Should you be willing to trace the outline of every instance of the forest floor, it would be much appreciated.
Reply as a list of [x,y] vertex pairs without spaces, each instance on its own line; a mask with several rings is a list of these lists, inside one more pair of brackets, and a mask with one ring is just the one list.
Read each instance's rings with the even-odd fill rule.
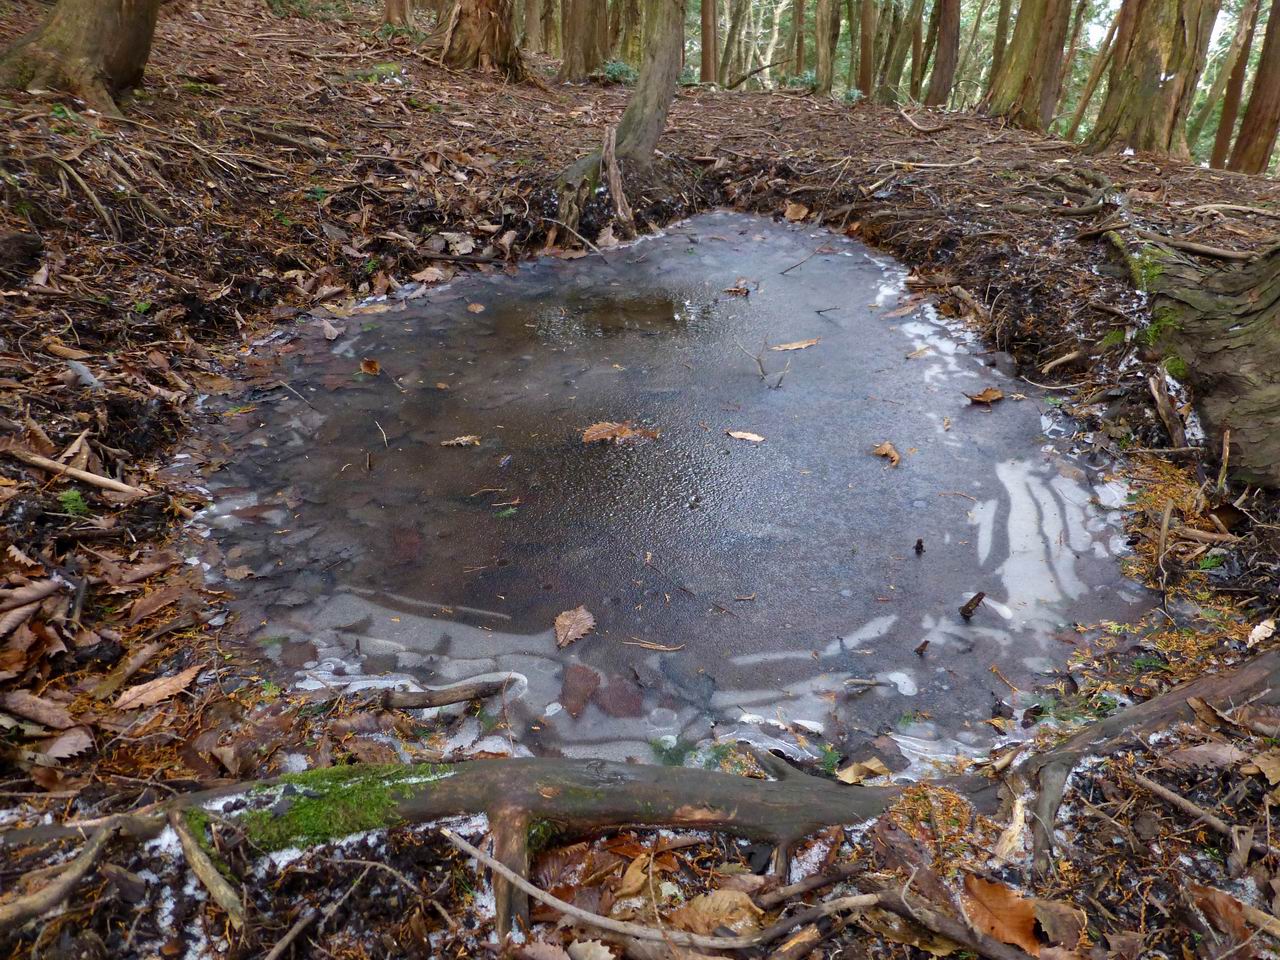
[[[145,86],[111,122],[53,95],[0,97],[0,505],[7,543],[0,565],[0,694],[6,827],[134,809],[198,787],[277,774],[292,754],[318,766],[389,759],[385,734],[396,734],[408,760],[435,761],[449,721],[365,703],[300,698],[262,681],[255,661],[219,644],[225,596],[207,589],[176,546],[200,496],[163,478],[164,456],[202,421],[201,396],[236,396],[279,383],[272,360],[244,354],[252,339],[321,305],[340,316],[371,295],[412,292],[467,270],[498,271],[524,256],[585,256],[580,242],[557,224],[555,173],[600,143],[629,95],[621,84],[554,85],[547,62],[532,63],[544,81],[515,85],[441,69],[412,38],[378,36],[373,5],[292,7],[311,16],[278,17],[256,0],[185,0],[165,6]],[[912,267],[914,293],[969,321],[1036,380],[1060,387],[1101,453],[1174,448],[1148,382],[1161,363],[1143,290],[1159,267],[1144,251],[1161,237],[1224,265],[1274,242],[1280,195],[1273,183],[1148,156],[1086,156],[1076,146],[1007,128],[992,119],[839,103],[791,93],[722,93],[689,87],[678,94],[656,169],[628,198],[643,229],[720,205],[834,227],[883,248]],[[837,871],[842,883],[897,876],[952,912],[961,901],[995,938],[1037,956],[1266,956],[1280,927],[1280,853],[1272,844],[1277,717],[1200,704],[1193,722],[1081,768],[1071,780],[1052,871],[1034,876],[1022,807],[987,820],[956,794],[932,785],[909,789],[878,828],[833,831],[806,844],[793,877]],[[286,934],[306,901],[334,907],[319,924],[327,956],[468,956],[489,948],[483,876],[435,834],[407,827],[294,859],[253,857],[230,828],[210,834],[228,874],[253,889],[254,936],[230,938],[201,890],[156,867],[165,845],[115,856],[53,920],[23,927],[13,949],[41,956],[157,955],[259,955]],[[1280,557],[1279,510],[1270,495],[1222,485],[1201,450],[1128,456],[1136,575],[1185,603],[1180,614],[1115,629],[1108,645],[1081,651],[1039,737],[1047,743],[1116,702],[1137,702],[1271,646]],[[755,929],[807,894],[772,900],[759,849],[719,837],[624,832],[545,850],[531,876],[587,910],[690,930]],[[848,925],[827,918],[814,928],[824,950],[902,956],[900,942],[937,955],[961,949],[912,923],[870,912]],[[30,843],[0,860],[0,891],[39,890],[68,846]],[[0,44],[30,28],[47,8],[22,0],[0,10]],[[577,229],[598,246],[614,243],[604,196]],[[728,771],[754,771],[750,756],[728,749],[712,759]],[[1217,816],[1204,817],[1142,785],[1145,777]],[[549,943],[591,938],[571,927],[539,929]],[[75,485],[58,479],[48,459],[83,472]],[[1013,759],[1006,751],[986,767],[996,777]]]

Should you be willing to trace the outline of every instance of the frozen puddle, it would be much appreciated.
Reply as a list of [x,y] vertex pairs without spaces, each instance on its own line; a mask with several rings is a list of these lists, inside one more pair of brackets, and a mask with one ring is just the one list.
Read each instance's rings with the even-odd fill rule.
[[[906,270],[852,240],[743,215],[715,212],[601,258],[540,261],[509,275],[467,278],[381,312],[331,320],[343,333],[328,341],[318,320],[260,351],[280,354],[285,389],[263,391],[253,412],[227,418],[228,464],[208,481],[216,502],[204,519],[233,583],[240,626],[304,686],[411,682],[434,685],[482,674],[515,673],[524,678],[504,709],[516,738],[535,752],[652,759],[651,743],[747,735],[802,744],[814,734],[847,746],[888,730],[929,742],[983,740],[993,701],[1010,693],[991,668],[1024,689],[1067,661],[1078,623],[1135,617],[1148,601],[1117,569],[1122,533],[1096,497],[1102,478],[1067,453],[1069,427],[1037,390],[1000,372],[1003,362],[935,321],[931,308],[900,314]],[[630,445],[582,444],[582,429],[599,421],[629,421],[661,431],[658,440]],[[557,613],[582,605],[596,616],[597,630],[561,652],[550,631]],[[1012,396],[988,410],[964,397],[991,385]],[[989,598],[968,623],[957,609],[979,589]],[[902,454],[897,468],[870,451],[886,440]],[[479,435],[479,446],[442,447],[442,440]],[[729,438],[728,430],[760,434],[761,444]],[[360,375],[362,359],[378,361],[377,376]],[[806,350],[762,348],[815,339]]]

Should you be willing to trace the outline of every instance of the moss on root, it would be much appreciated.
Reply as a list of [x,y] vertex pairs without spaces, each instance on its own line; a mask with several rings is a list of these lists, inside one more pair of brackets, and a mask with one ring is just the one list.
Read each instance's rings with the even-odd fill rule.
[[282,776],[279,783],[296,787],[297,791],[281,795],[289,803],[245,812],[238,819],[248,838],[258,848],[268,851],[321,844],[360,832],[392,826],[399,822],[397,811],[399,801],[450,773],[451,767],[441,765],[383,765],[318,769]]

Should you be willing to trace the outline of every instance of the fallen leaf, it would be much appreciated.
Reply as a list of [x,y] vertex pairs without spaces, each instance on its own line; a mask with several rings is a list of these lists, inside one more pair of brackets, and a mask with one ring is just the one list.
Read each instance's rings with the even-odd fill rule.
[[380,364],[378,360],[370,358],[361,359],[360,372],[369,376],[378,376],[380,373]]
[[436,283],[444,281],[447,277],[444,271],[437,267],[429,266],[420,271],[411,275],[413,280],[423,283]]
[[623,875],[617,888],[614,892],[616,899],[622,899],[636,895],[646,888],[648,883],[648,868],[651,856],[646,853],[632,859]]
[[1251,647],[1272,637],[1276,631],[1276,623],[1275,619],[1267,619],[1256,625],[1251,631],[1248,638],[1247,645]]
[[1037,899],[1034,903],[1034,910],[1037,921],[1052,945],[1070,948],[1076,947],[1087,924],[1087,917],[1084,911],[1070,904],[1056,901]]
[[1016,852],[1022,850],[1024,844],[1023,839],[1026,827],[1025,808],[1025,799],[1019,796],[1014,801],[1010,817],[1010,824],[1000,835],[994,848],[993,853],[996,858],[1007,862],[1012,860]]
[[723,889],[694,897],[686,905],[670,913],[670,921],[673,926],[690,932],[707,935],[724,926],[738,933],[755,929],[758,925],[758,918],[764,914],[752,901],[748,894],[740,890]]
[[50,757],[56,759],[63,759],[77,755],[93,747],[93,741],[87,727],[77,726],[68,729],[44,745],[41,752]]
[[1171,751],[1163,757],[1164,761],[1176,766],[1186,768],[1200,767],[1221,768],[1233,767],[1248,759],[1248,755],[1242,750],[1229,743],[1210,742]]
[[486,309],[484,305],[476,302],[468,304],[467,310],[474,314],[482,313]]
[[1253,757],[1250,764],[1241,768],[1241,772],[1249,774],[1258,773],[1264,775],[1271,786],[1280,783],[1280,750],[1270,750]]
[[891,466],[895,467],[900,464],[901,456],[891,442],[885,441],[872,450],[873,455],[884,457],[889,461]]
[[855,914],[854,919],[856,923],[875,934],[891,941],[915,947],[933,956],[944,957],[959,951],[962,947],[959,943],[929,932],[885,910],[873,909]]
[[750,292],[748,282],[746,278],[739,278],[734,286],[724,289],[723,292],[733,295],[748,297]]
[[194,665],[172,676],[159,678],[130,688],[124,691],[114,704],[117,709],[133,709],[153,705],[169,698],[184,690],[202,669],[202,665]]
[[26,690],[17,690],[0,694],[0,707],[23,718],[57,729],[65,729],[75,726],[75,722],[65,708],[61,705],[40,697]]
[[1034,902],[1021,896],[1003,883],[989,881],[967,873],[964,878],[963,904],[965,913],[974,928],[1004,943],[1018,946],[1035,957],[1040,954],[1040,945],[1035,935],[1036,916]]
[[804,220],[809,214],[809,208],[802,204],[793,201],[787,203],[784,212],[785,219],[791,222],[796,222]]
[[848,784],[858,784],[870,778],[890,775],[891,771],[879,757],[873,757],[869,760],[855,762],[838,771],[836,777],[840,782]]
[[322,331],[324,338],[328,341],[334,340],[341,335],[343,331],[326,319],[322,321]]
[[1215,928],[1234,939],[1236,944],[1246,943],[1253,938],[1245,921],[1243,906],[1239,900],[1227,893],[1218,889],[1189,881],[1188,888],[1194,897],[1197,905]]
[[240,565],[232,567],[226,569],[226,576],[230,579],[238,582],[246,579],[253,575],[253,571],[251,567],[247,565]]
[[568,948],[568,956],[573,960],[614,960],[614,955],[605,944],[597,940],[588,940],[586,941],[574,941]]
[[760,443],[765,441],[764,437],[754,433],[743,431],[726,430],[726,433],[729,437],[754,443]]
[[647,428],[638,428],[634,426],[633,422],[628,420],[621,422],[600,422],[593,424],[584,430],[582,438],[583,443],[608,442],[620,443],[633,440],[656,439],[659,435],[659,431]]
[[990,405],[1003,399],[1004,395],[1002,391],[995,387],[987,387],[976,394],[964,394],[973,403]]
[[517,960],[572,960],[570,954],[560,947],[542,942],[536,941],[522,946],[516,954]]
[[481,437],[477,435],[464,435],[440,442],[442,447],[461,447],[478,446],[481,442]]
[[594,617],[583,605],[571,610],[560,613],[555,619],[554,628],[557,646],[563,648],[587,635],[594,629],[596,622]]
[[771,346],[769,349],[776,352],[790,351],[806,349],[819,343],[821,338],[812,338],[805,340],[792,342]]
[[178,600],[186,591],[185,587],[177,584],[173,584],[150,593],[134,601],[130,608],[129,623],[135,624],[165,608]]

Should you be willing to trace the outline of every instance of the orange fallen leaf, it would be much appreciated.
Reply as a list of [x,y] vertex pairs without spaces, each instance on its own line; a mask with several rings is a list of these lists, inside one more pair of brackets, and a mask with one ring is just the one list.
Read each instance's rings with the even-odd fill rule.
[[635,440],[655,439],[660,435],[658,430],[633,426],[633,422],[628,420],[621,422],[600,422],[593,424],[584,430],[582,438],[583,443],[610,442],[618,443]]
[[711,934],[722,926],[737,933],[758,928],[758,920],[764,913],[754,903],[748,894],[739,890],[722,889],[694,897],[684,906],[672,912],[670,916],[671,924],[680,929],[704,935]]
[[369,376],[378,376],[380,373],[380,363],[375,359],[369,358],[365,358],[361,360],[360,372]]
[[784,212],[785,219],[791,222],[796,222],[804,220],[809,215],[809,208],[802,204],[793,201],[787,203]]
[[1002,883],[985,880],[971,874],[965,874],[962,898],[964,910],[973,928],[987,934],[1004,943],[1018,946],[1033,956],[1040,956],[1041,946],[1035,935],[1036,918],[1034,901],[1024,898],[1011,888]]
[[557,646],[562,649],[585,636],[594,629],[596,622],[594,617],[583,605],[571,610],[560,613],[554,620],[554,629]]
[[1005,398],[1003,392],[994,386],[985,388],[977,394],[965,394],[968,399],[973,403],[990,405]]
[[754,443],[759,443],[764,442],[765,438],[757,434],[745,431],[739,431],[729,430],[725,432],[729,437]]
[[891,466],[896,467],[900,462],[901,456],[891,442],[885,441],[872,450],[873,455],[884,457],[889,461]]
[[769,350],[777,352],[799,350],[806,349],[819,343],[821,338],[813,338],[809,339],[771,346]]
[[840,782],[848,784],[858,784],[868,779],[883,776],[888,776],[891,772],[881,759],[877,757],[873,757],[868,760],[855,762],[838,771],[836,775]]
[[131,687],[123,692],[114,705],[118,710],[135,709],[160,703],[185,689],[194,679],[203,667],[197,664],[169,677],[164,677]]
[[486,307],[482,304],[474,302],[469,304],[467,308],[469,312],[476,314],[483,313]]

